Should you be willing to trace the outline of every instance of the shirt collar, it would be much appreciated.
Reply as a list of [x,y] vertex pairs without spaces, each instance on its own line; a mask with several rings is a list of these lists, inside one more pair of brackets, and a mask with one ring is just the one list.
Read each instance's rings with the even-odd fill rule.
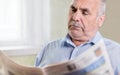
[[[98,32],[96,34],[92,39],[85,43],[85,44],[89,43],[94,45],[95,44],[101,39],[102,39],[102,35]],[[68,33],[64,39],[66,45],[67,44],[74,46],[72,47],[75,47],[75,45],[70,38],[69,34]]]
[[91,43],[95,44],[100,40],[103,38],[101,34],[98,32],[97,32],[95,36],[96,37],[94,37],[88,42],[93,42]]

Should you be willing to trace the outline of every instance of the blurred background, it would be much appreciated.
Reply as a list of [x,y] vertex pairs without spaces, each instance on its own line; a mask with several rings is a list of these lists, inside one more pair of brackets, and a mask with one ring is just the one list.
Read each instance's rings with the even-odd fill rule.
[[[34,63],[36,55],[45,44],[50,41],[60,38],[65,37],[65,36],[67,33],[67,18],[69,6],[71,0],[0,0],[0,50],[2,50],[8,54],[12,59],[21,64],[27,65],[30,66],[34,66]],[[120,11],[119,6],[120,0],[112,1],[114,0],[107,0],[106,20],[100,31],[102,34],[102,35],[106,37],[114,40],[120,43],[120,33],[119,35],[120,30],[119,27],[120,29],[119,23],[120,25]]]

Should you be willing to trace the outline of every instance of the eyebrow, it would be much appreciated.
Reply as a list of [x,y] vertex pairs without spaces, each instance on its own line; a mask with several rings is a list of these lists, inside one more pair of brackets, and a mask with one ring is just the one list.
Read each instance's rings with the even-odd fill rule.
[[[79,8],[79,10],[90,12],[91,11],[87,8]],[[71,6],[72,9],[78,9],[74,7],[76,6],[72,5]]]
[[90,10],[87,8],[81,8],[80,10],[89,12]]
[[72,10],[73,9],[76,9],[74,5],[71,5]]

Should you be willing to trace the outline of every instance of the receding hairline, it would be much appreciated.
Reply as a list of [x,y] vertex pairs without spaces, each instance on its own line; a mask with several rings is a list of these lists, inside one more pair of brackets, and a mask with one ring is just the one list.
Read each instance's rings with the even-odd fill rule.
[[[100,0],[100,6],[99,11],[99,15],[105,14],[106,8],[106,0]],[[71,4],[72,6],[72,3],[76,0],[71,0],[70,6]]]

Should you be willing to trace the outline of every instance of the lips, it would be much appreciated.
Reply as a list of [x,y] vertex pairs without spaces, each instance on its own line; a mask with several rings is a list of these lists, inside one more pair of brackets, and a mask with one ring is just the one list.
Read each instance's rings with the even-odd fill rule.
[[77,30],[82,28],[80,27],[71,25],[70,28],[70,29]]

